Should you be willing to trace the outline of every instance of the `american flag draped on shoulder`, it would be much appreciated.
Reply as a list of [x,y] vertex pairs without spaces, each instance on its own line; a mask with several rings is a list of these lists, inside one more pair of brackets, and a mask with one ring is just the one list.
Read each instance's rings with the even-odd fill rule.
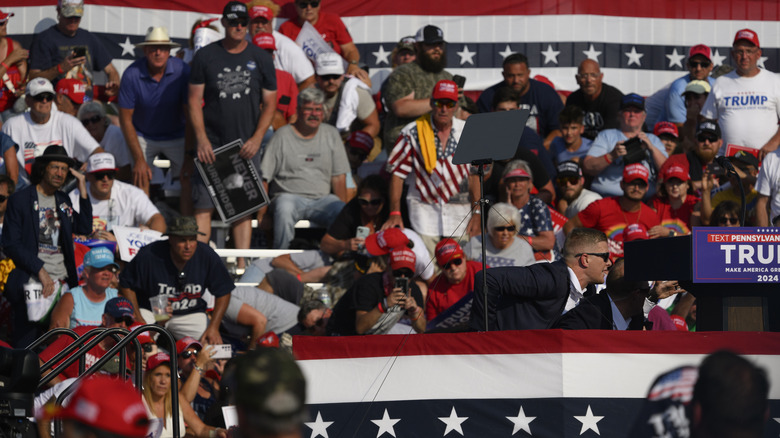
[[642,407],[651,385],[660,374],[685,365],[698,365],[706,354],[722,349],[729,349],[744,355],[767,370],[772,386],[770,390],[770,418],[766,437],[778,437],[780,428],[780,333],[708,333],[575,331],[546,330],[456,334],[394,335],[331,338],[294,337],[294,352],[307,378],[310,418],[304,429],[304,437],[472,437],[476,438],[524,436],[551,437],[573,437],[584,436],[625,437]]

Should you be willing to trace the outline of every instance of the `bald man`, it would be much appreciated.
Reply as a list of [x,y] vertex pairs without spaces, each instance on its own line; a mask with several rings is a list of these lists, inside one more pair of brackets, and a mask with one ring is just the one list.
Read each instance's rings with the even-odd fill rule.
[[623,94],[620,90],[603,82],[603,74],[597,61],[586,59],[581,63],[575,76],[580,88],[569,96],[566,102],[566,107],[575,105],[583,110],[585,114],[584,120],[585,130],[583,137],[593,140],[599,132],[605,129],[614,129],[618,127],[618,113]]

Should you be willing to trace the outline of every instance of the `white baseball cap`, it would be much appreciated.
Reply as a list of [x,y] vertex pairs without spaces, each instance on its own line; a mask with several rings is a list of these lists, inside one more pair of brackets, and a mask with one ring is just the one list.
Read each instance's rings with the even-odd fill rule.
[[343,58],[338,54],[334,52],[325,52],[317,55],[316,60],[316,65],[315,70],[317,75],[321,76],[328,75],[343,75],[345,72]]
[[53,95],[56,94],[53,86],[51,82],[47,79],[40,77],[33,79],[29,81],[27,85],[26,94],[32,97],[36,96],[43,93],[49,93]]

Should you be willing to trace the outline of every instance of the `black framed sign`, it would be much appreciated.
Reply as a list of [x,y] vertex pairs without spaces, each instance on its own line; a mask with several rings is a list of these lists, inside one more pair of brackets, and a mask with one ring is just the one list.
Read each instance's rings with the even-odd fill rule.
[[205,164],[195,158],[194,162],[207,187],[208,191],[221,218],[226,223],[230,223],[258,210],[270,202],[268,196],[263,187],[259,174],[252,161],[240,157],[239,152],[244,143],[240,138],[214,150],[215,159],[214,163]]

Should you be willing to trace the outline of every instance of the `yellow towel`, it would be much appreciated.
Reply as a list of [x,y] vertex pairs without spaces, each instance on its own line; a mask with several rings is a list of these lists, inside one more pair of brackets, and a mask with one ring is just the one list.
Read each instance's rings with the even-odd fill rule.
[[436,166],[437,160],[436,144],[430,114],[426,114],[419,117],[416,121],[419,142],[422,155],[427,173],[431,175]]

